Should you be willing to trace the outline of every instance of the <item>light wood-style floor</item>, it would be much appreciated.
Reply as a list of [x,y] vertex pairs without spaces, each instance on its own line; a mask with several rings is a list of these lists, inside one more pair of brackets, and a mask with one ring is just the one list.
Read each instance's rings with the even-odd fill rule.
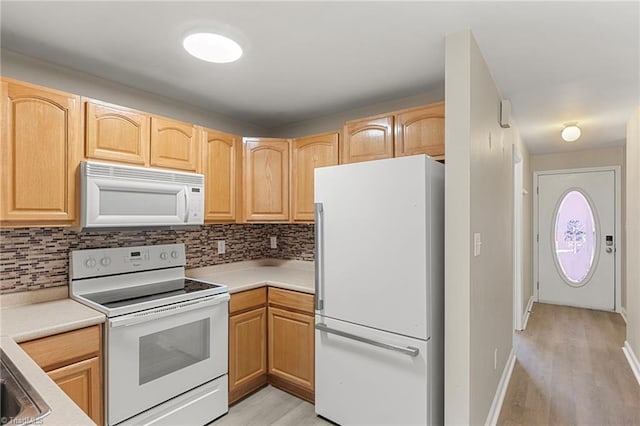
[[[640,387],[636,381],[621,349],[625,339],[626,329],[624,322],[618,314],[591,310],[535,303],[525,332],[517,333],[514,343],[517,359],[498,422],[499,426],[528,425],[640,425]],[[230,413],[210,424],[217,426],[256,426],[271,425],[292,426],[331,425],[326,420],[316,416],[312,405],[275,388],[268,386],[230,408]]]
[[228,414],[211,423],[210,426],[264,426],[268,425],[291,426],[305,426],[330,425],[332,424],[315,415],[314,406],[307,402],[271,386],[267,386],[231,407]]
[[621,349],[625,341],[626,326],[619,314],[545,304],[534,304],[527,328],[524,332],[518,333],[514,343],[517,359],[497,425],[640,425],[640,389]]

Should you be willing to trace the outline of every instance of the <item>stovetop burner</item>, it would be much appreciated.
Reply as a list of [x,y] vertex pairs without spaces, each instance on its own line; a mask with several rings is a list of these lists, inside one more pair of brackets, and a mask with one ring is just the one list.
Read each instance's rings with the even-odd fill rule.
[[157,283],[88,294],[83,295],[84,298],[110,309],[133,305],[170,298],[176,296],[180,296],[203,291],[219,289],[223,292],[227,290],[223,286],[216,284],[193,280],[186,278],[183,278]]

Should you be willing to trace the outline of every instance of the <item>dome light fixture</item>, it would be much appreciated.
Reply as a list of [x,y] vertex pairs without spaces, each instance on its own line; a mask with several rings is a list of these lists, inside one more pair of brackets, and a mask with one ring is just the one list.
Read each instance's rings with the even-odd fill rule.
[[186,51],[193,56],[204,61],[216,63],[229,63],[238,60],[242,55],[242,49],[239,44],[229,38],[218,34],[210,33],[193,33],[184,38],[183,42],[183,46]]
[[562,139],[567,142],[573,142],[577,140],[581,135],[581,129],[577,125],[577,123],[566,123],[561,133]]

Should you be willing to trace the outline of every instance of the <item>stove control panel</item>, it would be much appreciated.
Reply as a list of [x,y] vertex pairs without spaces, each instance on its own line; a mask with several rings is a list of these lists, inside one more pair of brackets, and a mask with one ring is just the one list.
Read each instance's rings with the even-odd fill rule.
[[71,256],[70,275],[71,279],[87,278],[142,271],[174,267],[185,267],[186,261],[185,244],[169,244],[167,245],[124,247],[84,250],[72,251]]

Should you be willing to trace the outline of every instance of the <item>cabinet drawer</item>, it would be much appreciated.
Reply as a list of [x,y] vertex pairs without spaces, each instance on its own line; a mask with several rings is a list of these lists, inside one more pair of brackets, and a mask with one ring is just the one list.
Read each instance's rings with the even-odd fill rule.
[[229,313],[231,314],[251,308],[265,305],[267,300],[267,291],[265,287],[255,289],[232,294],[229,305]]
[[314,314],[314,295],[271,287],[269,289],[269,304],[281,306],[312,314]]
[[101,339],[101,332],[100,325],[96,325],[89,327],[80,329],[26,342],[20,344],[23,350],[43,369],[47,371],[85,359],[100,355]]

